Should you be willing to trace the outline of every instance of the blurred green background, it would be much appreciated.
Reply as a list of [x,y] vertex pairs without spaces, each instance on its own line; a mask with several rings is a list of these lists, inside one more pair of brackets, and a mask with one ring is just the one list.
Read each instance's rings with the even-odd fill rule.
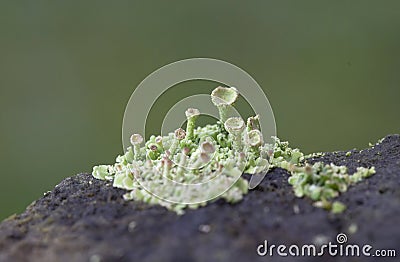
[[261,1],[253,2],[237,1],[186,1],[176,2],[164,1],[140,3],[132,1],[0,1],[0,147],[1,175],[0,190],[0,219],[22,211],[31,202],[52,188],[64,178],[80,172],[90,172],[94,164],[111,163],[122,150],[121,130],[124,108],[134,88],[149,74],[163,65],[182,59],[194,57],[212,57],[230,62],[249,72],[265,90],[275,113],[278,135],[306,152],[340,150],[363,147],[390,133],[399,133],[400,91],[400,1]]

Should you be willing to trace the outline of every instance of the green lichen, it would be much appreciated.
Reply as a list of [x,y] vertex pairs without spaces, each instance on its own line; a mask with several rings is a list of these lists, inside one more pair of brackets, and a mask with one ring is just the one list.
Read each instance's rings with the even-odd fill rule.
[[336,214],[341,213],[346,209],[346,205],[345,205],[342,203],[338,201],[334,201],[332,204],[332,210],[331,208],[332,213]]
[[214,105],[218,108],[220,117],[220,121],[223,123],[227,120],[229,113],[230,110],[232,106],[236,101],[238,97],[239,94],[236,88],[232,87],[229,88],[220,86],[213,90],[211,94],[211,98]]
[[313,152],[315,153],[311,153],[309,154],[304,156],[305,159],[316,158],[322,157],[326,154],[322,152]]
[[[289,183],[293,186],[294,194],[298,197],[307,197],[314,201],[314,206],[330,210],[334,213],[339,213],[346,209],[345,205],[337,201],[333,201],[339,194],[347,191],[348,187],[357,183],[375,173],[374,168],[359,167],[354,174],[349,175],[346,167],[318,162],[312,165],[307,163],[307,159],[322,157],[324,153],[316,153],[305,156],[298,148],[293,149],[289,147],[289,143],[274,137],[274,144],[265,143],[260,128],[258,115],[248,118],[246,122],[240,117],[228,117],[230,108],[237,99],[239,94],[236,88],[218,87],[211,94],[212,101],[218,108],[221,120],[214,124],[196,127],[195,121],[200,114],[199,109],[189,108],[185,113],[187,120],[186,131],[180,128],[164,136],[151,136],[146,142],[140,134],[132,134],[130,141],[133,147],[128,147],[124,155],[119,155],[114,165],[101,165],[93,167],[92,175],[98,179],[112,181],[114,187],[126,189],[125,199],[160,205],[181,214],[188,208],[196,209],[220,198],[224,199],[230,203],[235,203],[241,200],[248,191],[248,181],[241,177],[242,173],[254,174],[264,172],[270,167],[284,168],[290,172]],[[188,188],[176,186],[171,181],[182,184],[191,184],[202,185],[193,190]],[[200,194],[208,197],[206,201],[195,201]]]
[[[127,190],[124,198],[128,200],[142,201],[151,204],[157,204],[181,214],[185,208],[196,208],[206,205],[206,201],[197,204],[196,199],[199,193],[210,198],[209,202],[221,198],[231,203],[239,202],[248,191],[248,181],[241,177],[243,171],[253,174],[257,172],[265,171],[268,167],[268,155],[260,156],[261,147],[265,145],[260,131],[254,128],[250,130],[245,130],[246,125],[244,120],[239,117],[228,118],[228,111],[238,97],[238,93],[235,88],[219,87],[212,92],[212,102],[218,107],[220,114],[220,121],[214,124],[196,128],[195,122],[200,113],[198,109],[192,108],[186,109],[187,126],[186,131],[180,128],[165,136],[152,136],[142,145],[144,141],[140,134],[134,134],[130,137],[133,148],[129,147],[124,155],[117,156],[115,165],[102,165],[93,167],[93,177],[100,179],[113,181],[113,186]],[[175,186],[171,181],[183,184],[205,184],[194,190]],[[252,133],[258,134],[258,140],[252,137]],[[211,179],[213,183],[203,183]],[[167,200],[159,196],[166,196]]]
[[297,197],[308,197],[315,202],[314,205],[320,207],[330,210],[337,214],[338,208],[332,209],[334,207],[330,201],[348,190],[348,187],[357,183],[375,173],[375,168],[369,168],[359,167],[353,175],[348,174],[348,169],[344,166],[337,166],[333,164],[323,164],[322,162],[318,162],[312,165],[307,164],[301,167],[292,167],[292,172],[288,182],[293,186],[294,192]]
[[[375,167],[370,168],[358,167],[355,173],[350,175],[346,166],[338,166],[334,164],[325,164],[322,162],[317,162],[312,165],[307,163],[307,159],[303,155],[298,149],[291,149],[286,142],[281,142],[277,138],[276,143],[275,159],[272,161],[277,161],[276,166],[283,168],[289,171],[291,175],[287,181],[293,186],[294,194],[298,197],[307,197],[314,201],[314,206],[329,210],[333,213],[340,213],[346,209],[345,205],[336,201],[332,203],[332,200],[337,197],[342,193],[346,192],[349,187],[375,174]],[[324,154],[317,154],[321,156]]]

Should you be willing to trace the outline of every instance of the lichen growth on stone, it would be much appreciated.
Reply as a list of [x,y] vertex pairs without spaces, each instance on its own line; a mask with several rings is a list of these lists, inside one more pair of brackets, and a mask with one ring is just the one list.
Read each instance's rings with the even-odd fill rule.
[[331,210],[335,213],[339,213],[339,210],[344,210],[344,208],[340,208],[337,202],[334,206],[330,201],[348,190],[348,187],[357,183],[363,179],[369,177],[375,173],[374,167],[368,168],[358,167],[356,172],[352,175],[348,174],[347,166],[337,166],[333,164],[323,164],[322,162],[318,162],[313,165],[306,164],[301,167],[296,167],[292,168],[288,165],[288,169],[292,169],[291,176],[288,181],[293,186],[294,192],[297,197],[301,197],[305,196],[311,198],[314,202],[315,206]]
[[[346,166],[338,166],[332,163],[328,164],[321,162],[317,162],[312,165],[307,162],[307,157],[297,149],[291,149],[287,142],[281,142],[277,137],[272,162],[275,166],[283,168],[289,171],[291,175],[287,181],[293,186],[294,194],[298,197],[307,197],[314,201],[314,206],[329,210],[333,213],[338,213],[342,212],[347,208],[344,204],[337,201],[332,202],[333,199],[339,196],[339,194],[346,192],[349,187],[375,174],[375,167],[370,168],[358,167],[356,172],[350,175]],[[317,154],[312,157],[323,156],[323,154]]]
[[[254,127],[250,130],[245,129],[246,125],[244,120],[239,117],[229,117],[229,110],[237,98],[239,93],[236,88],[218,87],[213,92],[211,96],[213,103],[218,107],[220,114],[220,121],[214,124],[196,128],[195,121],[201,113],[197,108],[189,108],[185,113],[187,120],[187,126],[186,131],[180,128],[165,136],[152,136],[141,146],[143,139],[140,134],[132,134],[131,141],[133,148],[129,147],[124,155],[117,156],[115,165],[103,165],[95,166],[92,173],[95,178],[113,181],[113,186],[130,191],[123,198],[164,206],[181,214],[185,208],[195,208],[205,205],[207,201],[197,202],[195,197],[201,194],[211,201],[222,198],[231,203],[239,202],[248,191],[248,181],[240,176],[244,172],[252,174],[268,169],[268,155],[262,155],[261,151],[264,144],[261,132]],[[195,190],[183,187],[175,186],[171,181],[183,184],[204,184]],[[257,133],[259,141],[255,142],[256,138],[249,138],[248,133]],[[211,180],[211,183],[203,183]],[[162,196],[168,196],[166,200]]]
[[[198,109],[190,108],[186,110],[187,124],[186,130],[179,128],[165,136],[152,136],[146,142],[140,134],[133,134],[130,140],[133,147],[128,147],[124,155],[119,155],[114,165],[101,165],[93,167],[92,175],[97,179],[113,181],[113,186],[129,191],[123,196],[127,200],[141,201],[150,204],[158,204],[183,215],[185,207],[195,209],[205,205],[209,202],[222,198],[231,203],[239,202],[248,191],[248,181],[241,176],[244,173],[253,174],[265,172],[271,167],[278,167],[288,170],[291,174],[288,181],[293,187],[294,192],[297,197],[307,197],[314,201],[314,206],[330,210],[334,213],[339,213],[346,209],[345,205],[337,201],[331,202],[335,197],[346,191],[348,187],[376,173],[374,167],[369,168],[359,167],[354,174],[349,175],[346,167],[318,162],[312,165],[306,163],[309,158],[323,157],[323,153],[316,153],[305,156],[299,149],[291,149],[288,142],[284,142],[275,136],[273,144],[265,143],[260,128],[258,115],[248,118],[246,122],[241,117],[229,117],[230,108],[238,98],[239,93],[236,88],[218,87],[211,94],[212,103],[219,108],[220,119],[217,123],[196,127],[195,121],[201,113]],[[199,195],[205,196],[207,201],[197,201]],[[179,185],[198,185],[195,189]]]

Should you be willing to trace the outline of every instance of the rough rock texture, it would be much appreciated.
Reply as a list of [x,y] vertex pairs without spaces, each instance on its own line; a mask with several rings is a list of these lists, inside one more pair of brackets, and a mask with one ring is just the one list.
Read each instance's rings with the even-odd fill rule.
[[[334,215],[324,210],[313,207],[310,200],[296,198],[287,182],[289,174],[284,170],[278,168],[270,171],[260,186],[248,194],[242,202],[232,205],[221,200],[197,210],[189,210],[182,217],[159,206],[151,207],[141,203],[127,202],[122,199],[123,190],[113,188],[109,183],[94,179],[88,174],[81,174],[65,179],[49,193],[29,206],[24,213],[11,217],[0,224],[0,261],[182,261],[290,261],[294,258],[285,258],[277,256],[276,249],[273,257],[259,257],[256,252],[257,246],[266,240],[271,244],[280,245],[302,244],[335,242],[336,235],[341,232],[347,234],[348,243],[369,244],[375,249],[396,249],[398,259],[400,255],[400,135],[393,135],[387,137],[380,145],[362,151],[352,150],[351,156],[345,156],[346,152],[329,153],[316,160],[349,166],[351,173],[358,166],[375,166],[377,171],[375,175],[353,187],[337,199],[347,204],[347,210],[339,215]],[[325,256],[323,261],[366,261],[367,257],[335,257]],[[303,257],[298,259],[302,261],[319,260],[318,258]],[[388,261],[388,258],[370,258],[369,261]]]

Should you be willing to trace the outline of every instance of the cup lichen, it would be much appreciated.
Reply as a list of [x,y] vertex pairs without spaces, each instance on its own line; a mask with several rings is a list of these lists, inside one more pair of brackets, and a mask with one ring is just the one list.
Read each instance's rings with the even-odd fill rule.
[[192,140],[194,137],[194,132],[195,124],[196,120],[200,114],[200,112],[198,109],[194,108],[188,108],[185,112],[185,114],[187,118],[187,131],[186,129],[187,138],[188,140]]
[[226,120],[224,124],[225,130],[230,134],[232,138],[233,148],[234,150],[239,151],[242,149],[242,134],[245,128],[245,123],[241,117],[231,117]]
[[[101,165],[93,167],[92,175],[97,179],[113,181],[113,186],[127,190],[124,199],[129,200],[141,201],[150,204],[158,204],[183,215],[185,208],[195,209],[205,205],[209,202],[221,198],[230,203],[239,202],[248,191],[248,181],[242,177],[242,173],[256,174],[267,171],[269,167],[276,167],[285,169],[290,172],[289,183],[293,186],[294,194],[298,197],[307,197],[314,201],[314,206],[330,210],[334,213],[339,213],[345,210],[345,205],[337,201],[331,201],[340,194],[347,191],[348,187],[357,183],[375,173],[374,168],[359,167],[354,174],[349,175],[346,166],[327,165],[320,162],[311,165],[306,162],[308,158],[321,156],[324,154],[315,154],[306,156],[298,149],[290,148],[288,142],[284,142],[275,136],[273,144],[265,143],[260,129],[259,116],[249,117],[246,122],[240,117],[228,117],[230,108],[237,99],[239,94],[235,87],[218,87],[212,91],[211,98],[212,102],[218,109],[220,116],[220,122],[203,126],[196,127],[195,123],[200,113],[199,109],[191,108],[187,109],[185,113],[187,120],[186,131],[180,128],[165,136],[151,136],[142,148],[144,140],[141,134],[133,134],[130,139],[132,146],[128,148],[124,155],[117,156],[115,165]],[[196,190],[172,186],[171,181],[183,184],[205,184]],[[195,201],[200,194],[210,197],[207,201]],[[213,183],[203,183],[211,179]],[[159,196],[167,196],[168,200]]]
[[140,146],[143,141],[144,141],[143,137],[139,134],[133,134],[130,139],[130,141],[134,148],[134,159],[137,160],[139,159],[140,155]]
[[229,114],[229,111],[234,103],[235,103],[237,99],[239,94],[237,89],[234,87],[225,87],[219,86],[212,91],[211,95],[212,103],[217,107],[219,111],[220,120],[223,124],[227,119]]

